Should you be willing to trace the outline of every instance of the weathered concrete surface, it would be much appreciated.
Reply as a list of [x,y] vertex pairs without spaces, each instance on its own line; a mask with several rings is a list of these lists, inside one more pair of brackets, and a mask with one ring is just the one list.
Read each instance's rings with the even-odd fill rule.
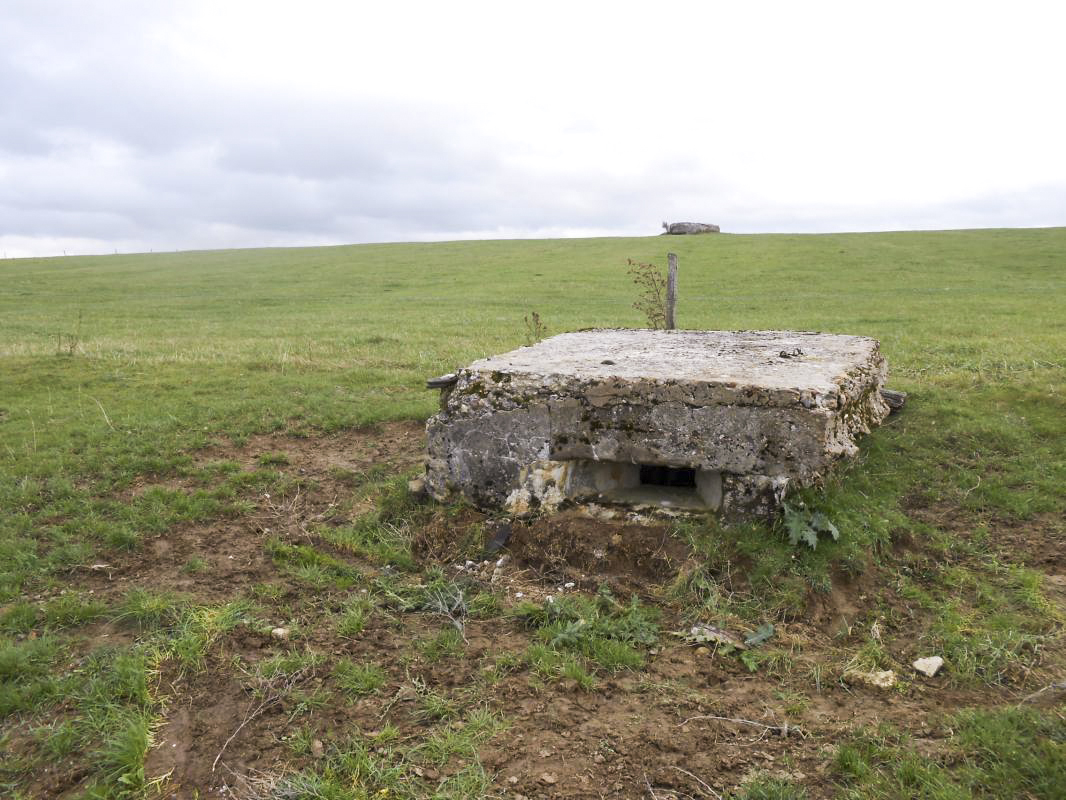
[[720,226],[713,224],[688,222],[670,223],[663,222],[663,226],[666,235],[690,235],[695,234],[720,233]]
[[[731,518],[773,513],[790,487],[815,483],[836,459],[856,453],[855,438],[880,422],[889,412],[879,393],[888,368],[875,340],[863,337],[780,331],[721,332],[624,330],[601,330],[564,334],[460,369],[455,385],[443,390],[441,412],[428,421],[427,489],[440,500],[461,493],[480,506],[521,511],[579,500],[715,510]],[[641,483],[638,464],[690,469],[685,486],[658,486]]]

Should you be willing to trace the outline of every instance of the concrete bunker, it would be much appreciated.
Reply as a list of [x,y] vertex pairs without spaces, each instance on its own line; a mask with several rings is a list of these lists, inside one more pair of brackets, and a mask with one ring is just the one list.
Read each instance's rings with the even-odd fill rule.
[[558,335],[531,346],[482,360],[428,384],[441,389],[441,411],[427,422],[426,489],[442,501],[461,495],[479,507],[520,513],[572,503],[714,512],[731,519],[773,515],[789,489],[816,483],[836,460],[856,453],[855,438],[880,422],[889,412],[881,393],[887,366],[876,341],[865,337],[785,331],[592,330]]
[[650,506],[694,510],[718,510],[722,504],[721,473],[692,467],[645,463],[640,464],[615,461],[597,461],[589,459],[576,459],[568,462],[562,494],[565,498],[579,502],[590,501],[629,506]]

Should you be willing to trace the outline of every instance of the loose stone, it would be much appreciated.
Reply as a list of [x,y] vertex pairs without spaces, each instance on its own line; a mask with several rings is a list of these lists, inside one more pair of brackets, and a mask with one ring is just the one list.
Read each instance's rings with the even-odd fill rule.
[[920,673],[928,677],[934,677],[942,667],[944,663],[943,658],[938,656],[930,656],[932,657],[919,658],[913,662],[913,668]]
[[885,689],[889,689],[894,688],[897,682],[897,677],[895,672],[891,670],[885,670],[881,671],[864,672],[860,671],[848,671],[844,676],[847,681],[863,683],[874,688]]

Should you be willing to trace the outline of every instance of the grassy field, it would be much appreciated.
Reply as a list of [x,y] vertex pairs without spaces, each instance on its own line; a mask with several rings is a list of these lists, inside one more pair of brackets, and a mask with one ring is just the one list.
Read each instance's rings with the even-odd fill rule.
[[[322,798],[407,797],[1061,798],[1066,784],[1066,648],[1066,229],[801,236],[768,235],[375,245],[0,261],[0,795],[14,797],[201,797]],[[811,549],[791,546],[781,529],[693,521],[662,531],[564,518],[528,521],[516,532],[512,562],[499,569],[476,559],[494,521],[468,508],[418,504],[403,489],[420,464],[421,424],[437,405],[423,381],[472,360],[526,343],[525,317],[536,310],[551,333],[590,327],[641,327],[625,259],[664,263],[668,247],[681,256],[679,326],[688,328],[817,330],[876,336],[890,363],[890,387],[909,392],[908,405],[863,442],[862,455],[798,500],[829,515],[842,536]],[[776,634],[757,648],[697,647],[679,634],[699,622],[746,634],[772,622]],[[915,656],[943,655],[943,673],[927,680],[910,669]],[[892,669],[899,681],[888,691],[863,684],[858,674]],[[607,568],[590,556],[601,541],[618,550]]]

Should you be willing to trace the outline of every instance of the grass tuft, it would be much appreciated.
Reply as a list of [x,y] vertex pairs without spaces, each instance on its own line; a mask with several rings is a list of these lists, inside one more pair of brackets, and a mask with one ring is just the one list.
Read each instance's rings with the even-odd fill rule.
[[359,664],[347,659],[342,659],[334,666],[333,677],[338,687],[352,697],[359,697],[375,693],[385,685],[388,676],[380,666],[372,663]]

